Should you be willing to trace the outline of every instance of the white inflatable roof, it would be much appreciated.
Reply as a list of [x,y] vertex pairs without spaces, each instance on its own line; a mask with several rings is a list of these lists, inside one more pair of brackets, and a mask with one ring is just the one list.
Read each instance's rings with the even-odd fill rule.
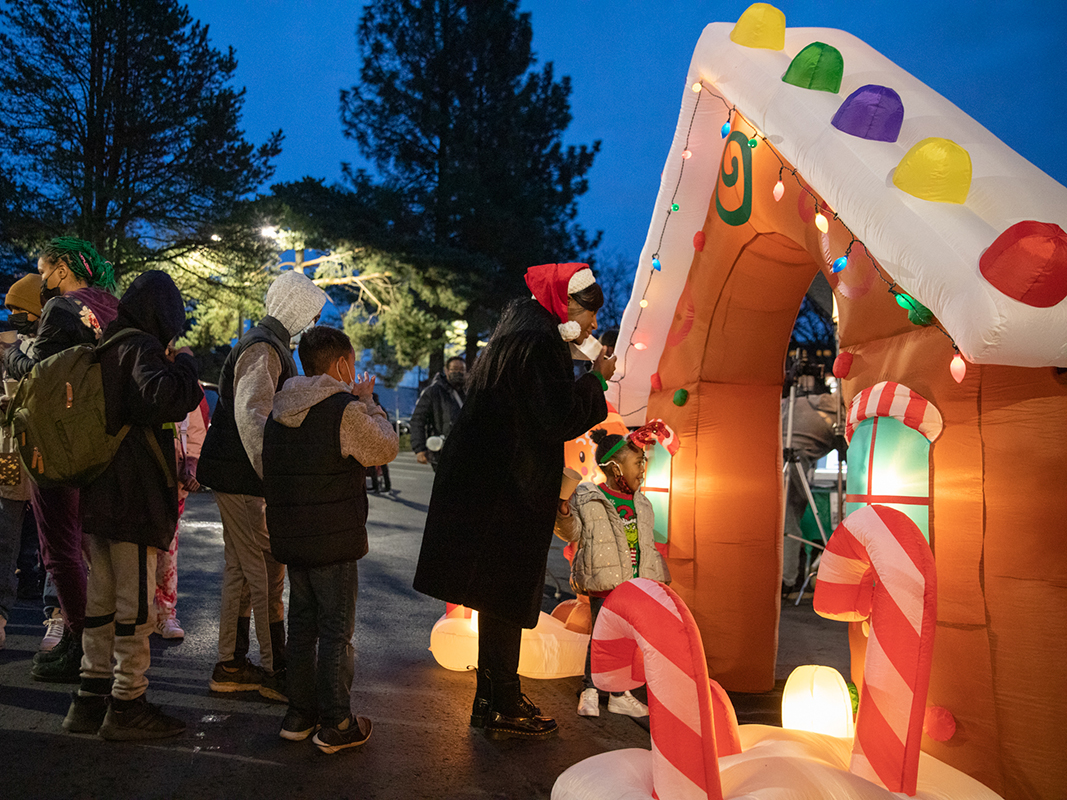
[[[633,293],[622,322],[618,352],[639,339],[648,349],[627,351],[618,371],[622,376],[609,395],[629,424],[636,424],[648,394],[650,375],[655,372],[692,256],[692,233],[701,228],[714,187],[724,143],[718,130],[727,119],[728,107],[704,92],[694,116],[698,95],[688,89],[697,80],[723,97],[763,133],[815,191],[820,194],[902,288],[934,312],[969,362],[1034,367],[1067,365],[1067,300],[1046,308],[1032,307],[1000,293],[979,272],[979,257],[1001,233],[1017,222],[1029,220],[1056,224],[1067,231],[1067,189],[1019,155],[956,106],[855,37],[843,31],[820,28],[786,29],[784,50],[753,49],[730,41],[733,23],[713,23],[704,28],[691,63],[674,140],[665,167],[647,239],[639,263]],[[969,152],[973,178],[965,204],[930,202],[909,195],[892,184],[894,170],[912,146],[929,137],[949,139]],[[830,125],[836,111],[852,91],[871,83],[897,91],[904,105],[904,120],[897,142],[872,141],[849,135]],[[838,94],[801,88],[781,81],[796,53],[815,41],[831,45],[843,54],[843,83]],[[664,221],[673,197],[680,205],[664,231]],[[678,180],[687,139],[693,155]],[[652,273],[652,256],[658,252],[664,271]],[[637,306],[644,296],[650,307]]]

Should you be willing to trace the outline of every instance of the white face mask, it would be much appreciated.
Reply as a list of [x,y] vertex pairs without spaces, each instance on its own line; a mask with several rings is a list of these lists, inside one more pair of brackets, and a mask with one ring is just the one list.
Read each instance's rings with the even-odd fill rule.
[[338,371],[342,378],[341,383],[346,386],[350,393],[354,393],[354,383],[355,385],[354,374],[350,374],[350,380],[347,381],[343,380],[343,376],[344,372],[349,372],[349,367],[346,359],[341,361],[341,365],[343,366],[344,370],[339,369]]

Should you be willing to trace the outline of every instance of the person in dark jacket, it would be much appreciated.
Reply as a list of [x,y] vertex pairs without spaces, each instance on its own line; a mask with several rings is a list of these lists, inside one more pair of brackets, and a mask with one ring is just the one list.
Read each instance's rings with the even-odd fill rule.
[[354,673],[353,638],[358,581],[357,562],[368,552],[366,470],[396,458],[399,439],[380,406],[373,399],[374,379],[366,374],[356,381],[354,352],[348,337],[336,328],[316,327],[302,336],[298,352],[307,375],[290,378],[274,397],[273,412],[264,430],[263,462],[267,520],[273,554],[288,567],[290,587],[287,668],[289,709],[282,723],[280,737],[293,741],[304,740],[322,725],[312,740],[325,754],[363,744],[371,736],[371,720],[351,713],[351,689]]
[[446,362],[445,371],[436,375],[420,395],[411,416],[410,426],[411,446],[419,464],[429,464],[436,470],[440,449],[431,449],[427,444],[427,439],[434,437],[446,438],[464,403],[466,379],[466,362],[461,357],[453,357]]
[[564,443],[602,422],[608,413],[603,392],[614,370],[614,361],[600,356],[590,372],[574,380],[568,341],[582,342],[596,326],[596,313],[604,299],[587,264],[549,264],[528,269],[525,280],[536,298],[514,301],[505,308],[491,339],[472,370],[465,404],[444,445],[433,489],[414,585],[422,593],[479,610],[479,648],[477,688],[470,723],[493,735],[542,736],[556,731],[556,721],[544,716],[522,693],[517,672],[522,627],[533,628],[538,619],[564,464]]
[[[27,359],[13,359],[6,363],[12,378],[20,378],[31,371],[37,363],[72,346],[97,342],[108,324],[116,318],[118,300],[112,292],[116,284],[112,265],[100,256],[89,242],[71,237],[56,237],[45,247],[38,261],[38,270],[42,279],[40,297],[43,306],[37,332]],[[75,683],[79,680],[82,634],[85,612],[87,579],[82,528],[78,513],[79,489],[66,487],[40,488],[34,484],[31,488],[31,504],[37,521],[41,554],[46,570],[51,576],[65,623],[63,638],[50,650],[36,653],[31,674],[36,681]]]
[[138,276],[120,300],[117,318],[106,330],[102,344],[126,329],[137,331],[99,351],[108,433],[115,436],[124,425],[131,425],[108,468],[81,492],[81,518],[92,556],[79,687],[62,726],[69,731],[83,733],[99,732],[102,738],[116,740],[154,739],[180,734],[186,726],[145,699],[150,653],[148,638],[155,625],[153,606],[157,549],[168,549],[178,521],[178,500],[173,435],[163,423],[179,421],[198,406],[203,395],[198,380],[198,365],[186,347],[175,353],[172,343],[185,326],[184,304],[179,291],[167,273],[150,270]]

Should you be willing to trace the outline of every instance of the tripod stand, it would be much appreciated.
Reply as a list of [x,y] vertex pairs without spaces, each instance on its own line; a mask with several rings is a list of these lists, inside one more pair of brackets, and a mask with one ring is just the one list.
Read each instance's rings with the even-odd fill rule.
[[[805,576],[795,604],[799,605],[801,597],[817,571],[821,556],[829,537],[820,514],[807,476],[806,465],[802,462],[800,451],[793,447],[794,425],[797,396],[797,383],[791,382],[785,426],[786,436],[783,451],[783,481],[784,485],[782,518],[784,531],[787,523],[790,505],[790,491],[796,492],[796,488],[790,478],[790,469],[794,470],[794,475],[812,512],[822,542],[810,541],[792,532],[786,534],[787,537],[816,548],[820,551],[814,560],[808,555],[803,572]],[[835,410],[836,418],[833,428],[836,437],[841,429],[842,411],[839,395]],[[839,507],[843,498],[841,465],[839,460],[838,469],[838,493]]]

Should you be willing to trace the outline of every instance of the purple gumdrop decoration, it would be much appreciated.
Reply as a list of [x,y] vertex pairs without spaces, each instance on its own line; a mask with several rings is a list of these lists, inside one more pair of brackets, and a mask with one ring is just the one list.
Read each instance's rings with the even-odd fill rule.
[[861,138],[878,141],[895,142],[899,135],[904,115],[903,104],[898,94],[890,88],[876,85],[865,85],[852,93],[842,104],[832,120],[832,125],[846,133]]

